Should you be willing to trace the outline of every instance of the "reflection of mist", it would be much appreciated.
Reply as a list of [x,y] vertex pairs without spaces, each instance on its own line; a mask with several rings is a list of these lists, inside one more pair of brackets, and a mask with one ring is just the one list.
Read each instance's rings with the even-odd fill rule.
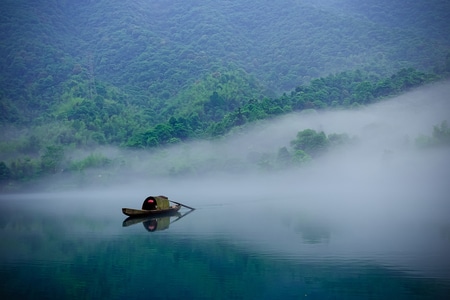
[[302,234],[302,237],[305,243],[316,244],[316,243],[320,243],[323,241],[328,241],[330,237],[330,229],[325,226],[321,224],[317,224],[311,223],[311,224],[300,222],[294,227],[295,232]]
[[307,244],[316,244],[324,242],[328,242],[330,238],[331,232],[329,225],[324,222],[306,215],[303,213],[300,213],[289,216],[290,215],[285,215],[281,218],[281,222],[284,227],[289,229],[300,235],[301,235],[303,242]]

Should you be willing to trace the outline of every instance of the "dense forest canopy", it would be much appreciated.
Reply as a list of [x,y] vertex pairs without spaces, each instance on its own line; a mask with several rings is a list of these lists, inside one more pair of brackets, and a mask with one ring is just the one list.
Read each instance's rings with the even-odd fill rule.
[[382,75],[391,74],[404,66],[430,70],[444,57],[450,47],[448,17],[450,9],[448,1],[411,1],[410,5],[404,5],[404,1],[321,1],[297,1],[293,0],[273,1],[147,1],[79,1],[73,2],[42,0],[37,1],[17,0],[2,1],[2,47],[1,51],[2,85],[8,96],[21,94],[27,104],[33,103],[35,108],[46,108],[54,99],[55,92],[61,92],[60,85],[75,75],[84,75],[86,80],[106,82],[125,90],[133,103],[158,107],[175,100],[180,93],[205,76],[219,70],[241,68],[264,86],[266,91],[285,92],[312,79],[335,72],[360,68]]
[[[305,109],[349,108],[370,103],[416,86],[448,76],[450,69],[450,3],[446,1],[410,1],[302,0],[262,1],[164,0],[105,1],[5,0],[0,3],[0,124],[2,128],[1,159],[2,178],[25,178],[57,172],[67,150],[105,145],[147,149],[194,139],[219,137],[235,128],[254,121]],[[89,162],[72,165],[72,169],[82,169],[89,166],[108,164],[107,158],[91,157]]]

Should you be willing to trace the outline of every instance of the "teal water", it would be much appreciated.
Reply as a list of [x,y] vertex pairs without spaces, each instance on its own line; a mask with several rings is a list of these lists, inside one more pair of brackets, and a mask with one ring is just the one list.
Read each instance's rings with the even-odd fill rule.
[[224,199],[196,199],[186,204],[196,206],[196,210],[177,220],[177,216],[158,221],[159,230],[149,232],[141,221],[124,227],[125,216],[119,211],[122,206],[138,206],[140,201],[111,196],[107,200],[102,196],[60,195],[3,196],[0,200],[1,209],[0,226],[0,299],[245,299],[445,299],[450,293],[450,229],[446,223],[426,218],[403,218],[356,216],[325,213],[325,210],[304,209],[291,201],[274,203],[270,200],[250,196],[237,207],[235,202]]

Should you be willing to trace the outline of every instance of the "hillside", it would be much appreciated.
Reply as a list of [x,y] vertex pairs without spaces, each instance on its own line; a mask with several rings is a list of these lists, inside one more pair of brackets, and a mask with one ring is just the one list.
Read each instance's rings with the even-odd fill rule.
[[[174,106],[196,100],[187,98],[185,92],[207,76],[218,72],[243,70],[253,92],[271,96],[290,90],[312,79],[332,73],[359,68],[380,75],[388,75],[404,67],[413,67],[423,70],[430,70],[441,62],[450,49],[447,1],[412,1],[411,5],[402,5],[403,1],[364,1],[363,5],[356,1],[297,1],[293,0],[248,2],[241,1],[161,1],[49,1],[6,0],[2,2],[0,55],[2,99],[13,107],[28,108],[27,117],[35,117],[56,102],[67,89],[67,82],[76,77],[84,81],[88,96],[97,93],[95,84],[100,83],[117,87],[123,92],[126,102],[149,108],[157,114],[168,105]],[[169,118],[178,109],[173,109],[156,121]]]
[[193,140],[219,138],[250,123],[279,116],[293,111],[356,108],[448,76],[450,69],[450,49],[447,1],[411,1],[410,5],[403,5],[404,1],[305,0],[257,1],[172,0],[99,1],[5,0],[0,3],[0,119],[0,179],[28,180],[66,170],[77,172],[93,167],[102,167],[112,163],[103,156],[68,157],[72,151],[109,145],[127,148],[152,149]]

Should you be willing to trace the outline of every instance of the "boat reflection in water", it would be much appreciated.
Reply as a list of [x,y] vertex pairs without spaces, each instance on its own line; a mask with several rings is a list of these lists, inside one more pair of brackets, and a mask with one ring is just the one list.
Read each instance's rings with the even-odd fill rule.
[[157,216],[128,217],[124,220],[122,224],[123,227],[126,227],[137,224],[142,223],[145,229],[150,232],[161,231],[168,229],[171,224],[179,220],[187,215],[194,210],[191,210],[183,214],[182,214],[177,211],[171,213],[161,214]]

